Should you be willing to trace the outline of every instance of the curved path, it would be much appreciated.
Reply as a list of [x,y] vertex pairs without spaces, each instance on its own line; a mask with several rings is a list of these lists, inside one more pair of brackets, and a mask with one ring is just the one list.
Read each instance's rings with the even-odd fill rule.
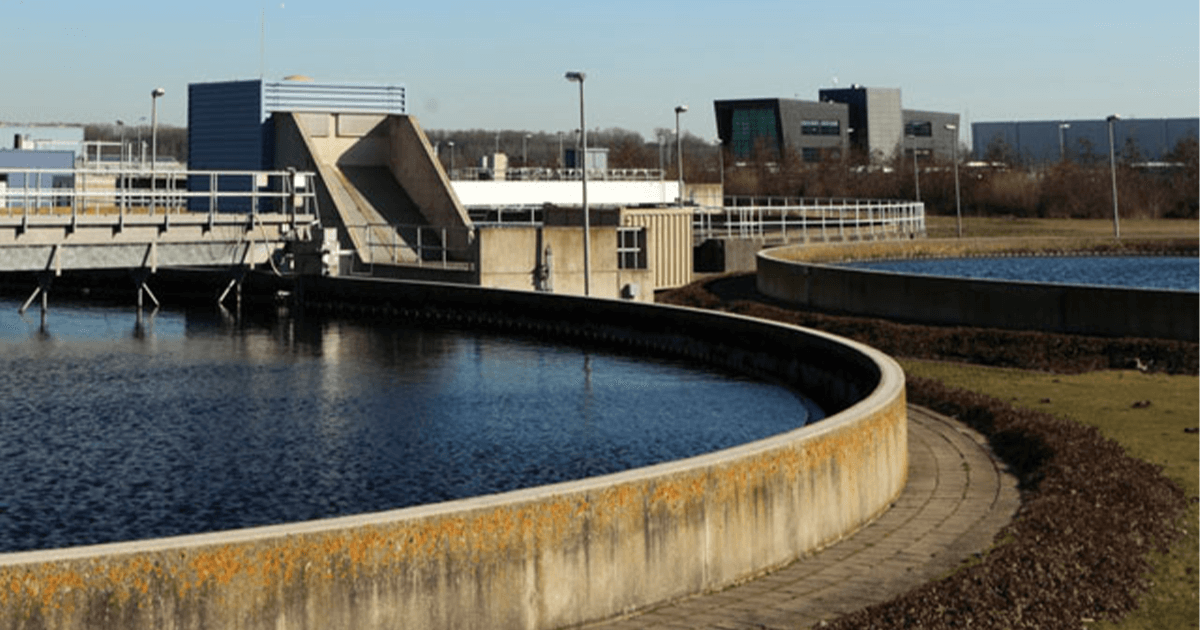
[[1015,478],[993,457],[982,436],[953,419],[909,405],[909,478],[905,489],[889,511],[853,535],[781,569],[735,587],[657,606],[630,616],[585,626],[590,629],[619,630],[649,628],[674,629],[801,629],[889,599],[946,573],[989,546],[997,532],[1010,521],[1020,504]]

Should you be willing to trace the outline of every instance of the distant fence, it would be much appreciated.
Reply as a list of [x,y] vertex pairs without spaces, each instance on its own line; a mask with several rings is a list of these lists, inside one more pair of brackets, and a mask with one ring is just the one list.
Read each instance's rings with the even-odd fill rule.
[[235,212],[293,214],[298,212],[316,214],[316,191],[313,173],[286,171],[201,171],[155,170],[131,166],[124,169],[37,169],[1,168],[0,174],[5,176],[0,191],[0,217],[37,213],[63,215],[176,212]]
[[727,197],[723,207],[702,207],[695,210],[694,237],[697,242],[713,239],[756,239],[760,241],[782,243],[813,240],[871,240],[883,238],[909,238],[925,235],[925,208],[923,203],[913,201],[827,198]]

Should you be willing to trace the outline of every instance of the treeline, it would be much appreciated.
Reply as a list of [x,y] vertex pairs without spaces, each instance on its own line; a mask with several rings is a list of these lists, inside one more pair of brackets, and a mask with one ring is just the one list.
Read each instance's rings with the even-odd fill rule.
[[[152,153],[150,145],[153,130],[149,124],[129,125],[105,124],[86,124],[84,128],[84,141],[125,142],[135,159],[142,155],[139,146],[144,146],[146,159],[149,159]],[[182,127],[159,124],[157,130],[157,154],[160,159],[173,158],[186,165],[188,154],[187,127]],[[118,156],[117,149],[105,149],[105,157],[111,156],[114,160]]]
[[[913,199],[921,198],[930,214],[953,215],[956,211],[954,164],[949,161],[921,160],[919,178],[914,172],[912,157],[898,155],[886,163],[867,165],[865,160],[829,161],[815,164],[805,163],[794,154],[786,153],[781,158],[772,156],[750,160],[725,171],[726,194],[787,196]],[[1112,170],[1106,155],[1101,159],[1069,159],[1048,166],[1030,167],[995,156],[983,166],[969,165],[961,159],[958,170],[962,210],[966,216],[1005,216],[1059,218],[1107,218],[1112,214]],[[1124,218],[1197,218],[1200,210],[1200,159],[1195,136],[1182,140],[1157,165],[1142,167],[1133,159],[1119,159],[1116,170],[1119,209]]]
[[[506,154],[510,168],[532,167],[559,168],[562,164],[562,153],[580,145],[577,132],[550,133],[506,130],[502,131],[476,129],[472,130],[427,130],[426,134],[446,169],[451,166],[451,142],[453,142],[454,168],[479,167],[484,159],[496,152]],[[648,140],[640,133],[618,128],[588,130],[588,147],[608,149],[608,165],[610,169],[664,169],[666,179],[677,178],[676,144],[674,130],[658,129],[653,140]],[[715,143],[708,143],[693,134],[684,132],[681,143],[684,159],[684,174],[687,181],[719,181],[718,152]]]
[[[685,131],[682,138],[684,180],[693,183],[724,182],[727,195],[915,199],[919,197],[931,214],[955,214],[956,205],[953,163],[922,159],[919,176],[915,176],[911,156],[897,155],[884,164],[869,164],[862,158],[805,163],[796,152],[785,151],[782,156],[762,150],[755,159],[735,161],[715,144]],[[1029,167],[999,151],[989,151],[987,167],[966,166],[967,150],[960,151],[959,182],[963,214],[970,216],[992,216],[1098,218],[1111,216],[1112,173],[1106,156],[1084,153],[1048,166]],[[1195,137],[1188,137],[1171,150],[1157,167],[1138,167],[1128,148],[1117,166],[1117,187],[1121,215],[1130,218],[1197,218],[1200,213],[1200,155]],[[510,168],[533,167],[556,168],[561,165],[562,151],[578,145],[577,133],[477,130],[428,130],[426,134],[444,168],[480,167],[484,158],[497,151],[508,155]],[[628,129],[589,129],[588,146],[607,148],[609,169],[663,169],[666,180],[678,178],[674,129],[657,129],[652,140]],[[139,136],[148,145],[151,133],[148,125],[93,124],[85,126],[85,139],[135,142]],[[158,154],[187,163],[187,128],[159,125]]]

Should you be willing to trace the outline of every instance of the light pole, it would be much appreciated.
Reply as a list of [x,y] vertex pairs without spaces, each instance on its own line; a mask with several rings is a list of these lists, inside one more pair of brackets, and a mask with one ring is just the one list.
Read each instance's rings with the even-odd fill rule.
[[143,134],[146,118],[143,116],[138,118],[137,131],[137,138],[135,147],[138,149],[139,153],[138,168],[144,168],[145,164],[145,145],[143,141]]
[[1065,160],[1065,130],[1070,128],[1071,124],[1063,122],[1058,125],[1060,145],[1060,162]]
[[679,105],[674,108],[676,121],[676,135],[677,145],[676,149],[677,155],[678,183],[678,204],[681,208],[683,204],[684,189],[683,174],[682,139],[680,131],[680,115],[688,110],[687,105]]
[[913,162],[914,166],[915,190],[916,201],[920,202],[921,198],[920,192],[919,173],[918,160],[916,144],[916,136],[908,136],[912,141]]
[[559,145],[558,160],[558,167],[561,169],[565,168],[564,159],[564,153],[563,134],[562,130],[557,132]]
[[584,102],[584,87],[585,73],[577,71],[570,71],[565,74],[566,80],[579,83],[581,146],[582,200],[584,227],[584,296],[590,296],[590,222],[587,192],[587,140]]
[[724,193],[724,175],[723,152],[723,144],[719,136],[714,140],[718,155],[718,164],[721,189],[721,205],[724,206],[724,201],[723,197]]
[[157,153],[157,99],[165,94],[165,90],[160,87],[151,91],[152,103],[151,124],[152,128],[151,151],[151,188],[155,189],[154,178],[154,173],[156,169]]
[[450,150],[450,172],[451,177],[452,179],[455,167],[455,160],[454,151],[455,145],[454,141],[448,141],[448,146]]
[[957,126],[954,124],[946,124],[945,129],[955,132],[952,139],[952,157],[954,169],[956,205],[957,229],[958,238],[961,238],[963,234],[961,210],[961,205],[960,188],[957,155],[958,136],[957,131]]
[[533,135],[528,133],[523,136],[522,149],[523,154],[522,157],[522,168],[528,168],[527,147],[527,142]]
[[1120,236],[1119,223],[1118,200],[1116,172],[1114,130],[1114,123],[1120,119],[1119,114],[1114,114],[1107,117],[1109,142],[1112,189],[1114,239],[1119,240]]
[[124,169],[125,159],[125,124],[123,120],[117,119],[116,124],[120,130],[120,158],[119,162],[121,171]]

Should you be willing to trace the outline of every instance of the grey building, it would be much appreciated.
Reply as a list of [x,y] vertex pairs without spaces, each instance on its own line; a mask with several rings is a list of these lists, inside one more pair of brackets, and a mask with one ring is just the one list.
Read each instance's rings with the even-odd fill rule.
[[[984,161],[1004,161],[1030,165],[1048,164],[1065,159],[1084,161],[1107,160],[1109,149],[1108,124],[1104,119],[994,122],[973,123],[972,128],[974,159]],[[1183,139],[1200,137],[1200,118],[1173,118],[1169,119],[1122,119],[1114,122],[1114,147],[1119,159],[1145,163],[1162,161]]]
[[790,99],[762,98],[764,99],[724,100],[715,102],[718,134],[726,148],[736,159],[747,159],[759,151],[768,151],[778,155],[782,147],[799,154],[807,161],[820,161],[824,159],[841,159],[849,146],[849,114],[845,105]]
[[848,88],[820,90],[819,101],[770,98],[715,101],[718,133],[725,148],[737,159],[747,159],[758,151],[772,152],[777,156],[782,149],[798,154],[807,162],[839,160],[853,152],[866,156],[877,163],[891,158],[900,150],[910,155],[914,149],[919,157],[951,158],[958,131],[945,129],[948,123],[957,127],[959,118],[957,114],[902,109],[899,88],[869,88],[855,85]]

